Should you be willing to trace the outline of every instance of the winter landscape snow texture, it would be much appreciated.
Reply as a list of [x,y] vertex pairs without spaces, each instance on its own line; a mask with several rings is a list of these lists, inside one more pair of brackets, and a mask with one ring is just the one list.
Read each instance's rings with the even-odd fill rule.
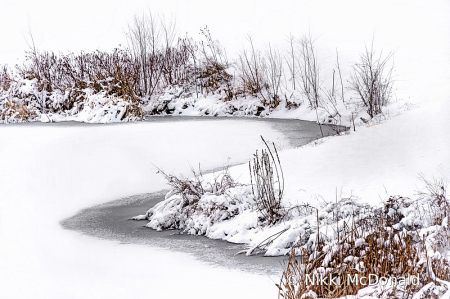
[[[372,264],[374,272],[412,271],[421,277],[421,285],[404,291],[379,285],[344,289],[353,293],[346,298],[450,298],[450,125],[450,5],[445,1],[320,1],[234,1],[224,3],[169,1],[165,4],[140,2],[57,4],[46,1],[4,2],[0,8],[0,23],[3,37],[0,54],[0,92],[0,298],[275,298],[281,293],[287,298],[345,298],[330,290],[289,281],[297,275],[350,273],[368,273],[368,260],[395,261],[391,269]],[[243,255],[303,257],[302,264],[281,265],[277,274],[269,276],[207,263],[192,254],[164,248],[96,238],[63,228],[60,223],[88,207],[139,194],[153,193],[170,188],[162,202],[142,210],[134,219],[150,230],[180,229],[183,233],[244,244]],[[379,106],[364,103],[354,84],[361,53],[371,53],[371,48],[387,62],[377,95],[381,94]],[[174,48],[158,44],[159,53],[143,64],[136,56],[136,30],[140,21],[165,20],[160,36],[173,32],[178,39],[187,33],[193,39],[172,40]],[[284,172],[272,183],[280,206],[268,211],[260,206],[256,181],[255,154],[267,150],[261,135],[274,155],[270,165]],[[292,148],[288,136],[265,122],[249,121],[245,118],[276,118],[311,121],[331,133],[300,147]],[[320,67],[307,76],[294,72],[295,67],[304,70],[313,52]],[[290,62],[290,33],[298,55]],[[265,71],[256,76],[245,58]],[[171,117],[173,121],[144,121],[156,117]],[[202,116],[200,121],[183,120],[184,116]],[[200,164],[204,176],[192,175]],[[219,169],[229,165],[226,175]],[[161,73],[152,73],[154,64]]]

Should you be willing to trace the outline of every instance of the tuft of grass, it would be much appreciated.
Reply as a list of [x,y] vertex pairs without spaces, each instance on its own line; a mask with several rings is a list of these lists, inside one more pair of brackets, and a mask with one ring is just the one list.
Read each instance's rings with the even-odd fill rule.
[[273,151],[269,146],[262,136],[260,136],[266,147],[266,149],[261,151],[260,155],[257,150],[252,161],[249,161],[249,167],[253,194],[255,199],[257,210],[260,212],[263,223],[265,221],[270,225],[274,224],[284,218],[285,213],[281,203],[284,191],[284,178],[278,154],[274,142],[273,145]]

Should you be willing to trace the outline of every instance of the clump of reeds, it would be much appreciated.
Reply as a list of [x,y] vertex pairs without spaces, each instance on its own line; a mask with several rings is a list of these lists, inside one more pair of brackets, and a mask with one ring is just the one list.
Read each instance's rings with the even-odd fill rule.
[[[420,226],[401,227],[400,223],[403,218],[402,209],[412,207],[412,201],[405,198],[396,196],[389,199],[382,208],[370,208],[362,210],[355,209],[351,217],[345,218],[336,217],[334,222],[336,234],[332,239],[326,236],[317,236],[315,247],[310,250],[305,246],[298,246],[292,250],[284,272],[278,285],[281,297],[289,299],[298,298],[337,298],[349,295],[356,295],[358,291],[368,286],[350,280],[356,276],[369,278],[370,274],[388,278],[399,281],[403,278],[414,276],[419,278],[419,284],[395,284],[382,288],[381,292],[391,298],[409,298],[421,288],[430,282],[439,285],[439,279],[450,281],[450,268],[449,261],[443,256],[434,252],[449,250],[448,241],[449,234],[448,223],[441,219],[428,221],[430,225],[438,223],[442,224],[434,233],[420,234]],[[429,191],[426,203],[420,202],[432,210],[440,207],[443,211],[448,203],[442,183],[431,183],[426,185]],[[325,284],[319,283],[313,284],[306,277],[328,277]],[[331,278],[339,278],[338,282],[330,283]],[[448,214],[442,213],[434,215],[438,218]],[[336,208],[332,215],[340,213]]]
[[269,146],[262,136],[261,137],[266,147],[267,148],[262,150],[260,155],[257,150],[253,160],[249,162],[250,176],[251,178],[252,190],[256,204],[256,208],[260,212],[262,221],[270,225],[279,221],[284,217],[285,213],[281,202],[283,198],[284,188],[284,178],[277,150],[273,142],[273,151]]

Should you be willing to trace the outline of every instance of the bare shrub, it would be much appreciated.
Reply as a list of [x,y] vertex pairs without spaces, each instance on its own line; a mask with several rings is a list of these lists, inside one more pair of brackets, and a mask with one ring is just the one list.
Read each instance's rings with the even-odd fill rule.
[[238,65],[239,71],[239,75],[244,92],[257,97],[260,96],[261,98],[261,93],[265,87],[266,82],[264,80],[264,59],[261,53],[255,48],[252,37],[248,35],[247,39],[250,45],[250,51],[244,48],[239,55]]
[[[322,108],[326,111],[328,115],[328,119],[325,123],[332,129],[339,134],[342,130],[340,126],[335,126],[341,124],[341,119],[342,117],[338,109],[339,102],[345,103],[345,97],[344,88],[341,71],[339,60],[339,55],[336,49],[336,62],[332,77],[332,87],[329,89],[321,87],[325,96],[324,100],[321,103]],[[339,79],[339,81],[336,77],[336,68]],[[337,86],[340,85],[340,88]]]
[[249,167],[253,194],[255,199],[257,209],[261,214],[262,220],[267,222],[269,225],[274,224],[282,219],[285,213],[281,203],[284,191],[284,178],[278,154],[274,142],[273,145],[273,152],[262,136],[261,138],[266,146],[266,150],[262,150],[260,155],[256,152],[253,159],[253,166],[250,160]]
[[[285,102],[286,108],[296,108],[299,106],[295,91],[298,90],[311,110],[315,110],[317,123],[320,125],[320,129],[323,137],[321,125],[329,125],[336,133],[340,133],[341,128],[335,125],[341,124],[341,113],[338,108],[341,101],[345,104],[345,91],[341,68],[339,60],[339,55],[336,49],[336,62],[332,70],[332,80],[330,86],[325,86],[322,74],[316,46],[316,41],[311,34],[305,34],[297,38],[291,35],[288,38],[289,47],[285,59],[289,76],[285,81],[284,92]],[[319,119],[319,109],[328,113],[328,119]],[[291,94],[287,96],[286,92]]]
[[390,63],[393,56],[392,52],[384,57],[382,51],[378,56],[373,47],[373,40],[370,49],[365,46],[365,52],[360,54],[360,62],[354,65],[350,85],[350,89],[356,92],[363,104],[367,109],[367,113],[372,117],[382,112],[380,109],[388,103],[392,95],[393,79],[392,77],[393,67]]
[[298,41],[299,45],[299,56],[297,60],[300,71],[299,80],[300,78],[300,87],[303,93],[306,97],[309,103],[311,109],[315,109],[317,121],[319,125],[322,137],[324,136],[318,114],[318,110],[321,99],[321,85],[320,68],[318,62],[318,60],[313,38],[309,35],[305,35]]
[[271,108],[276,108],[280,103],[280,90],[281,80],[283,73],[283,67],[282,58],[278,50],[270,45],[266,48],[265,57],[266,64],[264,68],[264,76],[266,84],[265,92],[266,94],[263,99],[263,105],[267,105]]
[[162,61],[163,78],[164,82],[164,86],[172,86],[176,85],[181,86],[192,81],[189,79],[194,76],[191,71],[193,67],[190,60],[191,58],[191,48],[193,47],[193,43],[192,39],[185,37],[187,38],[179,38],[175,45],[166,49],[165,55]]
[[175,37],[175,21],[168,22],[163,18],[154,17],[150,11],[142,16],[135,15],[132,23],[128,27],[128,31],[126,34],[130,51],[134,61],[137,80],[137,94],[140,96],[145,96],[150,98],[161,87],[160,84],[163,74],[164,66],[168,67],[166,62],[171,60],[171,47]]
[[290,80],[292,83],[293,90],[297,90],[296,89],[297,71],[296,64],[297,55],[295,49],[295,45],[296,41],[294,36],[291,33],[288,38],[289,47],[287,59],[285,56],[285,59],[289,70],[290,76]]
[[300,74],[299,76],[301,89],[303,93],[306,97],[308,101],[311,108],[316,109],[318,108],[321,97],[320,90],[321,92],[321,85],[320,70],[318,62],[316,50],[314,45],[314,41],[311,36],[305,35],[298,41],[299,45],[299,52],[300,56],[297,62],[300,70]]
[[250,46],[249,50],[244,48],[239,55],[238,64],[240,83],[244,92],[245,93],[257,97],[264,106],[268,106],[270,108],[275,108],[280,104],[281,84],[283,73],[283,59],[278,49],[269,44],[264,52],[255,49],[252,37],[248,35],[247,39]]

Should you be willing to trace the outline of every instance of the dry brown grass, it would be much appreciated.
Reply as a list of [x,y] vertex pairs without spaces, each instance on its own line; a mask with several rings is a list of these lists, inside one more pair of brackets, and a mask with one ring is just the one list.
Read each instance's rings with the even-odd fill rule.
[[2,66],[0,66],[0,90],[7,91],[11,87],[11,83],[14,81],[13,79],[10,71],[6,65]]
[[37,116],[36,112],[34,107],[29,107],[25,104],[19,103],[14,102],[16,101],[5,99],[0,105],[0,121],[7,123],[12,122],[21,122],[26,121]]
[[[352,277],[357,274],[361,277],[369,277],[369,274],[375,274],[379,277],[394,277],[398,279],[412,275],[419,277],[420,285],[398,285],[384,290],[392,298],[409,298],[423,286],[430,282],[440,285],[436,278],[450,281],[450,265],[445,259],[434,256],[428,256],[428,247],[431,241],[426,234],[421,239],[415,229],[408,231],[395,229],[395,224],[399,222],[401,218],[389,211],[393,205],[401,203],[402,197],[391,197],[383,209],[373,209],[365,212],[366,216],[355,214],[343,223],[337,238],[333,240],[320,239],[315,248],[310,252],[302,248],[293,249],[279,285],[279,297],[288,299],[309,298],[307,294],[313,292],[320,298],[337,298],[348,295],[356,295],[359,290],[366,287],[360,284],[350,283],[348,275]],[[306,275],[317,275],[322,273],[323,276],[340,277],[341,279],[337,285],[331,284],[327,280],[328,285],[312,284],[306,280]],[[449,230],[442,227],[440,233],[445,234],[444,239],[450,237]],[[439,245],[436,241],[432,241],[437,251]]]
[[[36,91],[40,95],[35,99],[37,108],[43,113],[54,113],[63,112],[71,109],[76,105],[81,109],[86,98],[85,88],[90,88],[96,93],[104,92],[106,96],[111,96],[122,99],[129,103],[127,110],[123,117],[130,115],[143,117],[139,99],[136,95],[137,84],[133,62],[129,53],[121,49],[115,49],[112,53],[97,51],[89,53],[82,52],[78,54],[71,53],[67,54],[56,54],[52,52],[40,52],[36,50],[28,52],[26,61],[21,65],[16,67],[16,76],[20,79],[36,80]],[[52,101],[51,96],[56,92],[64,96],[64,101],[58,102]],[[18,90],[10,90],[12,97],[21,97]]]
[[262,136],[261,137],[266,147],[267,148],[262,150],[260,155],[257,150],[254,156],[253,163],[249,162],[250,176],[251,178],[252,190],[255,200],[257,208],[261,215],[262,221],[270,225],[279,221],[284,217],[285,213],[281,203],[284,191],[284,178],[278,154],[274,142],[272,150]]

